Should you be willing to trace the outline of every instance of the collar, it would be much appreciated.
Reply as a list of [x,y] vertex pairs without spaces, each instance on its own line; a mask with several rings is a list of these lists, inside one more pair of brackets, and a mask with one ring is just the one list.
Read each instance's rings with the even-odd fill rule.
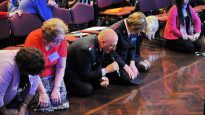
[[128,37],[131,35],[130,31],[128,30],[128,26],[126,22],[127,18],[124,20],[125,26],[127,31]]
[[102,50],[100,47],[98,39],[98,36],[95,36],[94,43],[94,44],[97,49],[97,51],[101,52]]

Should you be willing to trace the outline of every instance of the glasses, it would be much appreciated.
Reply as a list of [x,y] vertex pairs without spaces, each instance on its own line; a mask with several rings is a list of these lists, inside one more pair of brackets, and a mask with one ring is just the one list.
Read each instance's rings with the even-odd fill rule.
[[62,42],[63,41],[65,40],[63,39],[59,39],[55,40],[52,42],[57,44]]
[[63,37],[56,37],[54,41],[51,41],[55,44],[58,44],[64,41],[65,40],[65,36],[61,36]]

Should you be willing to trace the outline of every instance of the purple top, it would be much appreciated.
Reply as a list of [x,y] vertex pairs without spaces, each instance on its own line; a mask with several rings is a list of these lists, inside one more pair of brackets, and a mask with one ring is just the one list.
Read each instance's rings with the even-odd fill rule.
[[[13,100],[17,93],[17,89],[20,81],[20,76],[19,69],[14,60],[15,57],[18,50],[0,50],[0,65],[1,63],[0,70],[0,107],[9,103]],[[30,94],[34,95],[38,85],[38,80],[40,79],[38,75],[29,75],[29,79],[31,86],[29,94]]]

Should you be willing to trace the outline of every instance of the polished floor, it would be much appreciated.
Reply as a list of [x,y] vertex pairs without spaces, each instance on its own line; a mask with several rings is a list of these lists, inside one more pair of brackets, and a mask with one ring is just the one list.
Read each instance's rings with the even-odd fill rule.
[[87,115],[203,115],[204,108],[205,88],[205,58],[191,54],[185,54],[169,51],[161,47],[156,47],[156,42],[154,46],[147,46],[153,43],[151,42],[145,42],[142,48],[142,54],[144,58],[152,62],[152,67],[149,72],[141,73],[144,79],[144,84],[137,86],[123,86],[111,85],[104,89],[103,88],[95,92],[92,96],[84,98],[76,97],[69,97],[70,104],[70,108],[67,110],[48,113],[30,112],[30,115],[78,115],[82,114]]

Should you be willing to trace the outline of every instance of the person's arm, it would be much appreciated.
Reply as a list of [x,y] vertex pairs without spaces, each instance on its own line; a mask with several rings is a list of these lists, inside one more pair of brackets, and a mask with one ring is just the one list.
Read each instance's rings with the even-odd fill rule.
[[13,74],[15,74],[14,70],[13,72],[13,66],[12,68],[9,64],[8,66],[8,63],[3,63],[1,60],[0,75],[0,114],[3,115],[10,115],[14,113],[18,114],[18,110],[16,109],[7,109],[5,106],[4,100],[5,98],[9,98],[8,95],[5,95],[6,91],[7,93],[8,88],[10,85],[13,78]]
[[201,33],[201,21],[199,17],[195,12],[191,6],[189,6],[190,8],[190,10],[192,17],[195,29],[196,34],[197,33]]
[[1,106],[0,109],[0,114],[3,115],[18,115],[18,113],[19,113],[17,109],[8,109],[4,106]]
[[63,58],[60,58],[56,66],[56,71],[55,78],[54,89],[59,89],[61,85],[61,83],[63,79],[65,71],[66,65],[66,57],[61,57]]
[[124,60],[123,60],[121,56],[116,53],[115,60],[119,65],[120,68],[123,68],[126,64]]
[[39,100],[38,105],[40,108],[44,107],[48,107],[48,106],[50,103],[49,97],[48,94],[47,94],[45,89],[41,80],[39,80],[38,87],[38,89],[37,89],[39,93]]
[[42,19],[47,20],[51,18],[53,18],[52,11],[51,7],[48,6],[46,2],[46,0],[33,0],[33,2],[36,7],[35,7],[38,12],[38,13],[41,17]]
[[54,87],[52,91],[51,98],[52,98],[52,102],[57,105],[61,103],[60,92],[60,87],[64,76],[66,65],[66,57],[61,57],[63,58],[60,58],[56,66],[56,72],[55,76]]
[[32,99],[34,95],[32,94],[28,94],[21,105],[20,104],[19,111],[19,115],[25,115],[27,107],[28,107],[28,105]]
[[139,72],[135,64],[135,62],[136,61],[132,60],[130,61],[130,65],[129,65],[133,72],[133,76],[131,76],[133,80],[136,76],[137,78],[137,76],[139,73]]
[[169,26],[170,31],[174,34],[179,37],[182,37],[182,33],[181,32],[177,26],[177,22],[178,18],[177,19],[178,14],[176,6],[173,7],[169,10],[168,15],[167,23]]
[[92,69],[93,65],[93,60],[95,60],[90,51],[83,49],[78,53],[77,57],[76,55],[76,60],[74,61],[78,62],[76,64],[76,69],[78,70],[76,70],[79,75],[83,77],[83,79],[89,80],[100,79],[102,76],[101,66],[98,66],[100,67],[94,69],[93,67]]
[[69,0],[68,1],[69,8],[71,8],[79,1],[77,0],[71,0],[73,1]]
[[113,25],[112,29],[113,28],[115,28],[115,30],[118,36],[118,41],[116,48],[116,52],[115,50],[116,54],[115,52],[114,55],[113,54],[115,60],[119,65],[120,68],[123,68],[126,64],[127,63],[123,60],[123,56],[122,58],[119,54],[118,56],[118,53],[122,52],[119,48],[123,46],[119,46],[122,44],[118,43],[123,41],[121,40],[124,39],[121,34],[120,30],[117,29],[119,28],[114,27],[117,25]]
[[8,14],[8,17],[13,17],[16,13],[19,17],[20,16],[22,15],[22,11],[20,10],[15,10],[15,11]]
[[[135,60],[136,54],[136,45],[138,44],[134,43],[132,44],[131,45],[131,46],[128,50],[128,58],[131,60]],[[135,39],[137,40],[137,36]],[[132,42],[131,40],[130,42]]]

